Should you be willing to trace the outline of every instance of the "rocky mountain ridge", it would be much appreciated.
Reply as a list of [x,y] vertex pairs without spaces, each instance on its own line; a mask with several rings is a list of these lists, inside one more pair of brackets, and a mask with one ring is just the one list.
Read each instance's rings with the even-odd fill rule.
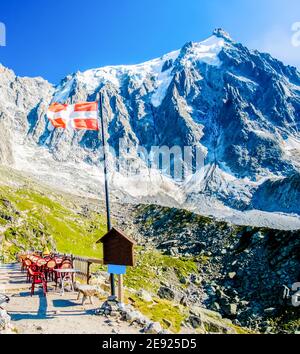
[[[1,66],[0,81],[0,123],[1,127],[0,158],[2,163],[27,172],[43,181],[62,189],[77,193],[96,195],[102,194],[101,145],[97,132],[81,132],[53,130],[46,118],[47,106],[54,101],[70,103],[95,100],[100,90],[103,94],[104,100],[103,107],[108,126],[107,140],[111,148],[119,152],[119,138],[130,148],[127,153],[122,150],[122,157],[132,165],[141,167],[138,174],[125,175],[117,171],[111,171],[112,193],[121,201],[150,203],[187,208],[199,213],[212,215],[237,223],[294,229],[299,228],[298,185],[300,162],[300,75],[296,68],[285,65],[268,54],[253,51],[234,41],[223,30],[216,30],[210,38],[198,43],[188,43],[181,49],[139,65],[107,67],[75,73],[66,77],[56,88],[41,78],[19,78],[11,71]],[[170,170],[150,169],[137,152],[140,145],[149,152],[153,146],[164,147],[190,147],[201,152],[205,164],[181,181],[172,179]]]

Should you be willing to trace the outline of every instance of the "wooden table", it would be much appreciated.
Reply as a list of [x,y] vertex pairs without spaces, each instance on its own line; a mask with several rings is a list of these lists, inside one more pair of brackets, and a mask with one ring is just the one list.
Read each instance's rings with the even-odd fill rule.
[[69,284],[72,291],[74,292],[73,275],[79,272],[78,270],[71,268],[65,268],[61,269],[54,269],[55,272],[60,274],[60,278],[61,292],[62,296],[64,294],[64,290],[65,286],[67,283]]

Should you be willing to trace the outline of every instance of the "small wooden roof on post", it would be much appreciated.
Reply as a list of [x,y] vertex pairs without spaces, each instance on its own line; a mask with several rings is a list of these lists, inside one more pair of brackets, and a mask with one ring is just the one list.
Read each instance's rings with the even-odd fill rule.
[[103,264],[108,265],[115,265],[134,266],[134,257],[133,248],[136,243],[121,231],[116,229],[117,228],[113,228],[95,243],[103,243]]

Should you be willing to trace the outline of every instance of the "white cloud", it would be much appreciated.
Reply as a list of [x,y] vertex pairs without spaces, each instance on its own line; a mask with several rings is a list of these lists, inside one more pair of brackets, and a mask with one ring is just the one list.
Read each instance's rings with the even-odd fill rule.
[[282,61],[286,64],[295,66],[300,70],[300,46],[293,45],[293,40],[295,37],[296,32],[292,30],[292,23],[290,28],[280,28],[278,27],[270,29],[268,32],[264,33],[261,37],[249,42],[248,47],[264,52],[268,52],[274,57]]

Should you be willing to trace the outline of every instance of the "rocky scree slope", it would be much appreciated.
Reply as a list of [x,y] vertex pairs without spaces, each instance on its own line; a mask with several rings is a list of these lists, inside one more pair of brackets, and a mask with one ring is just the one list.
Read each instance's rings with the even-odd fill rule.
[[187,291],[180,301],[189,305],[195,303],[219,312],[224,316],[233,319],[237,324],[265,331],[280,331],[292,333],[300,328],[300,314],[299,309],[292,307],[291,298],[283,298],[284,292],[300,279],[300,231],[284,231],[264,228],[237,226],[194,214],[188,211],[154,206],[138,206],[134,212],[136,225],[148,244],[155,246],[165,254],[175,257],[193,257],[198,264],[199,274],[197,280],[199,286],[191,291]]

